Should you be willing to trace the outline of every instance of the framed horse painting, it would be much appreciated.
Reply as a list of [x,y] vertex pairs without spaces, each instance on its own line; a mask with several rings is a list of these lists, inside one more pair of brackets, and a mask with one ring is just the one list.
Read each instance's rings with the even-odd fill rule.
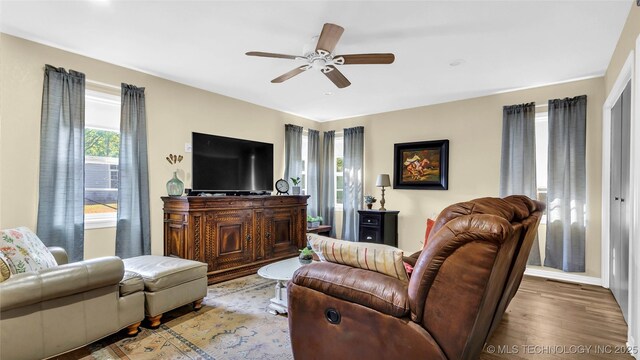
[[427,141],[407,143],[394,144],[394,180],[393,189],[400,189],[448,190],[448,162],[449,140],[437,140],[435,141]]

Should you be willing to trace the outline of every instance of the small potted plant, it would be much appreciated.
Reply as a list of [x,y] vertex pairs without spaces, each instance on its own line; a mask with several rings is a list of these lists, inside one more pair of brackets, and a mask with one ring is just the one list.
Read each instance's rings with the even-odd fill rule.
[[364,198],[365,203],[367,207],[367,209],[372,209],[372,205],[378,200],[373,196],[369,195],[365,195]]
[[300,250],[299,260],[300,264],[304,265],[309,264],[313,261],[313,256],[314,252],[310,246],[308,246]]
[[306,226],[309,228],[315,228],[319,227],[323,220],[324,219],[320,216],[313,217],[313,216],[308,215],[307,218],[308,225]]
[[295,195],[300,195],[301,191],[301,189],[299,185],[301,181],[300,177],[292,178],[294,177],[290,178],[292,183],[293,183],[292,190],[292,194]]

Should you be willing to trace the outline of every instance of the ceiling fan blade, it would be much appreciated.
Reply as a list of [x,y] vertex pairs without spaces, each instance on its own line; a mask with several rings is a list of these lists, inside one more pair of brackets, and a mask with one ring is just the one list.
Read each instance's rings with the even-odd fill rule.
[[303,65],[288,72],[270,81],[273,83],[281,83],[305,71],[309,69],[309,65]]
[[329,23],[325,23],[321,33],[316,47],[316,51],[323,50],[329,53],[333,52],[344,30],[341,26]]
[[338,88],[343,88],[347,87],[351,84],[347,78],[339,71],[338,71],[336,67],[329,65],[322,71]]
[[289,55],[273,53],[262,52],[250,51],[252,52],[248,52],[245,54],[249,56],[268,57],[273,58],[292,59],[296,59],[300,57],[298,56]]
[[[390,64],[394,62],[395,58],[394,54],[390,53],[374,53],[370,54],[357,54],[341,55],[334,57],[334,63],[342,65],[361,64]],[[343,61],[339,60],[343,58]]]

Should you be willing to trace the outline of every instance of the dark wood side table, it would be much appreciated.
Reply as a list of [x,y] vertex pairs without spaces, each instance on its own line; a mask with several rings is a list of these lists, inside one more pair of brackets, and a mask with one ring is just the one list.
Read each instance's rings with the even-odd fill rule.
[[398,246],[398,215],[399,211],[362,210],[361,210],[359,210],[359,233],[358,242],[368,242],[384,244],[396,247]]
[[315,233],[319,235],[328,236],[330,236],[330,233],[332,229],[332,225],[320,225],[320,226],[313,228],[307,228],[307,233]]

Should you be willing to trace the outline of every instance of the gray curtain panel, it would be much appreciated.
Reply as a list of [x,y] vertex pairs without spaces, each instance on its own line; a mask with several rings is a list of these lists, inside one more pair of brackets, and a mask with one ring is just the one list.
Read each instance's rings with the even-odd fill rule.
[[320,213],[320,206],[319,202],[320,194],[320,183],[319,172],[320,168],[319,137],[319,131],[310,129],[308,131],[308,153],[306,178],[307,184],[307,195],[310,195],[308,202],[307,213],[313,216],[318,216]]
[[362,208],[363,202],[363,180],[364,170],[363,166],[364,160],[364,127],[353,127],[355,128],[344,129],[344,166],[343,215],[342,240],[356,241],[358,237],[358,210]]
[[47,246],[59,246],[66,249],[70,262],[83,260],[84,252],[84,138],[85,116],[85,74],[71,70],[67,71],[46,64],[44,78],[41,118],[39,193],[37,228],[36,233]]
[[123,83],[121,87],[121,110],[119,172],[118,205],[116,239],[116,255],[122,258],[126,258],[151,254],[150,231],[150,216],[146,121],[145,98],[144,89]]
[[320,207],[320,214],[323,218],[323,223],[332,226],[330,234],[331,237],[335,237],[336,233],[335,228],[334,214],[335,210],[335,174],[336,170],[334,162],[335,131],[327,131],[323,133],[322,169],[321,176],[322,180],[321,184]]
[[[510,195],[525,195],[532,199],[537,199],[536,171],[535,122],[535,103],[503,106],[502,148],[501,161],[500,196],[504,197]],[[538,238],[536,235],[528,261],[529,265],[541,265],[541,259]]]
[[290,178],[300,177],[302,169],[302,135],[303,129],[302,127],[290,124],[285,124],[285,162],[284,179],[291,184]]
[[548,113],[549,129],[547,216],[546,250],[544,265],[562,270],[566,272],[585,272],[585,221],[586,199],[586,115],[587,97],[584,95],[572,98],[550,100]]

